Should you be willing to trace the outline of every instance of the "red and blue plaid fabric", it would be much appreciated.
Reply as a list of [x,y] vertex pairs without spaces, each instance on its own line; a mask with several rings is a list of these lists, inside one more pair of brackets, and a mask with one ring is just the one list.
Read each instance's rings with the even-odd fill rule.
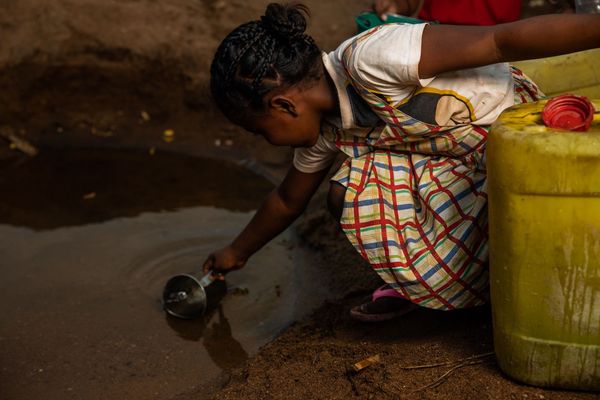
[[[424,123],[406,115],[375,92],[357,83],[349,76],[351,83],[373,110],[387,125],[378,131],[360,136],[332,127],[325,128],[323,134],[350,156],[332,179],[347,187],[343,212],[340,222],[343,230],[355,248],[384,280],[410,301],[424,307],[445,310],[481,305],[487,300],[488,284],[487,202],[485,158],[485,146],[487,128],[470,124],[442,127]],[[537,87],[518,70],[513,69],[516,103],[534,101],[542,96]]]

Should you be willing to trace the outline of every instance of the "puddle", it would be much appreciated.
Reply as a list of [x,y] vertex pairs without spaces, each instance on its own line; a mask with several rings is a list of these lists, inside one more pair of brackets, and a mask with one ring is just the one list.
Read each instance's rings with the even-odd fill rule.
[[160,297],[164,283],[173,274],[197,272],[208,253],[224,245],[249,221],[256,206],[273,185],[248,171],[220,162],[157,153],[153,156],[136,152],[90,150],[82,151],[49,152],[26,164],[0,169],[0,272],[1,312],[0,335],[0,391],[5,399],[41,398],[48,399],[83,398],[167,399],[214,381],[221,371],[244,365],[245,360],[294,321],[315,307],[324,295],[308,274],[306,265],[315,265],[308,254],[296,245],[288,231],[255,255],[244,269],[228,276],[230,291],[219,308],[201,320],[185,321],[167,317],[161,308]]

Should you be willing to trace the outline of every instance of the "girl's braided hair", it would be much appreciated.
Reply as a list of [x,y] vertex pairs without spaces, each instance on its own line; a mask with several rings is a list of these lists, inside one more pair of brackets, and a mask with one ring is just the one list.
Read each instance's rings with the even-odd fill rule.
[[320,75],[320,51],[312,38],[304,33],[306,28],[306,17],[310,15],[308,8],[302,4],[288,5],[272,3],[267,6],[264,16],[260,19],[243,24],[230,33],[218,47],[211,66],[211,92],[218,106],[228,119],[237,124],[244,125],[266,112],[263,96],[275,88],[291,87],[305,79],[317,79]]

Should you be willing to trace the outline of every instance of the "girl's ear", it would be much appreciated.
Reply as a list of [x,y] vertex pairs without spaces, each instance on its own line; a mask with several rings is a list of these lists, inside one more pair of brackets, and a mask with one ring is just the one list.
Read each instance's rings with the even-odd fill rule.
[[275,111],[282,112],[286,114],[289,114],[294,117],[298,116],[298,114],[294,100],[287,96],[283,95],[276,95],[271,98],[269,102],[269,106]]

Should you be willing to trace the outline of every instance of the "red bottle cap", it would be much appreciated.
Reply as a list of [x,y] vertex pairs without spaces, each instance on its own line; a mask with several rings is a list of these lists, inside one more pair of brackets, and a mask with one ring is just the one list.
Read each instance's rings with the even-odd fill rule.
[[567,94],[552,98],[546,105],[542,111],[542,118],[545,125],[551,128],[555,128],[573,131],[587,131],[592,123],[593,117],[595,110],[594,106],[587,97]]

